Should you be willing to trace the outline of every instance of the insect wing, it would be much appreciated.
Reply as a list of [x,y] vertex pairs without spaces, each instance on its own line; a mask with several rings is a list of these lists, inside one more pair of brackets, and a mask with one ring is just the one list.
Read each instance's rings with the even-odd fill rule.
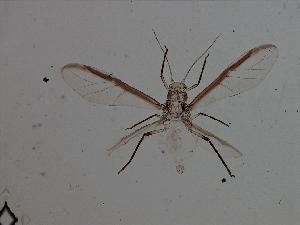
[[159,130],[164,129],[164,120],[161,119],[154,122],[143,126],[129,134],[120,139],[116,144],[107,150],[109,155],[113,152],[129,142],[131,140],[136,137],[140,136],[144,133],[153,131],[155,130]]
[[207,137],[217,144],[217,148],[221,155],[225,157],[232,157],[237,158],[242,156],[242,153],[236,148],[226,141],[222,139],[210,132],[206,130],[195,124],[185,124],[192,133],[193,134],[201,138],[202,140],[203,136]]
[[132,106],[140,108],[156,109],[160,109],[160,103],[153,98],[149,96],[135,88],[129,85],[117,78],[112,75],[109,75],[99,70],[89,66],[80,64],[67,64],[61,69],[62,76],[66,83],[84,99],[90,102],[95,103],[103,104],[111,106]]
[[221,99],[232,96],[237,95],[256,86],[265,79],[266,75],[268,74],[276,60],[278,56],[278,50],[276,46],[271,44],[266,44],[254,48],[247,52],[227,68],[209,85],[193,99],[189,106],[190,109],[197,108],[204,106]]

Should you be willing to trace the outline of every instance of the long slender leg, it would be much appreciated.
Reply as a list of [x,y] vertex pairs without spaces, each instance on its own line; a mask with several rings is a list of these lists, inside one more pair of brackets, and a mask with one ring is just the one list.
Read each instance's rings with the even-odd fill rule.
[[[171,68],[168,58],[167,56],[166,59],[169,69],[171,82],[174,82],[173,78],[173,74]],[[152,29],[153,32],[155,36],[156,41],[157,41],[160,48],[163,53],[164,53],[164,49],[163,49],[161,44],[154,29]]]
[[235,177],[235,175],[233,175],[226,163],[221,155],[215,147],[212,142],[208,137],[204,136],[202,137],[205,141],[209,142],[210,145],[216,153],[224,166],[226,169],[228,173],[231,177]]
[[226,123],[222,121],[221,120],[214,117],[210,115],[200,112],[196,114],[191,117],[192,120],[199,116],[200,115],[202,115],[214,120],[217,121],[226,126],[229,127],[229,124]]
[[144,133],[138,143],[128,162],[118,171],[118,175],[119,174],[123,171],[124,171],[127,166],[131,163],[140,145],[144,139],[144,138],[160,132],[164,130],[165,129],[161,129],[159,130],[155,130]]
[[239,150],[238,150],[228,143],[222,139],[218,137],[206,130],[194,124],[189,121],[182,121],[186,126],[192,134],[194,134],[199,137],[208,142],[213,149],[216,153],[223,164],[227,171],[231,177],[235,177],[234,176],[227,165],[222,156],[214,145],[211,140],[213,140],[217,141],[220,145],[221,149],[220,150],[224,153],[230,153],[230,155],[234,157],[238,157],[242,155]]
[[205,57],[204,62],[202,66],[202,69],[197,83],[196,83],[187,89],[189,91],[195,88],[200,84],[204,70],[208,56],[209,56],[209,54]]
[[161,69],[160,77],[166,89],[168,89],[168,86],[163,75],[163,72],[166,58],[168,50],[165,45],[166,52],[165,50],[164,55],[164,56],[162,64]]
[[136,123],[130,127],[125,129],[126,130],[132,129],[133,128],[150,119],[154,117],[159,117],[159,114],[154,114],[141,121],[137,123]]

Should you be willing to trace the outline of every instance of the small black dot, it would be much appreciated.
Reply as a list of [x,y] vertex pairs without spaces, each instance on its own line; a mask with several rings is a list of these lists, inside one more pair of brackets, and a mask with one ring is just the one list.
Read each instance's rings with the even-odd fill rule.
[[46,174],[46,172],[40,172],[41,177],[42,176],[45,176]]
[[222,183],[226,182],[226,178],[224,178],[220,181],[222,181]]
[[49,78],[45,77],[44,76],[43,80],[46,84],[49,80]]
[[235,32],[234,28],[232,32]]
[[277,91],[279,89],[276,88],[273,90]]

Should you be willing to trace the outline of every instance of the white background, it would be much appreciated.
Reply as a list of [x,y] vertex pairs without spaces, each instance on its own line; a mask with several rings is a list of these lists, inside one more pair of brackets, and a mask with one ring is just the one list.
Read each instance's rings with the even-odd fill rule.
[[[0,7],[0,201],[7,200],[19,219],[20,224],[52,225],[57,224],[151,225],[208,224],[265,224],[280,225],[299,224],[300,200],[300,74],[300,4],[295,2],[160,2],[156,1],[70,2],[46,1],[23,2],[1,1]],[[279,57],[266,79],[256,88],[241,95],[224,100],[210,106],[206,111],[231,124],[230,129],[204,118],[196,119],[197,123],[227,140],[241,150],[243,157],[236,159],[225,159],[237,178],[230,178],[215,154],[200,147],[185,162],[186,170],[183,175],[178,175],[173,164],[159,150],[158,137],[147,139],[142,145],[132,165],[121,175],[116,174],[128,159],[136,144],[136,140],[128,144],[112,157],[107,157],[106,150],[127,133],[123,129],[152,114],[151,110],[95,105],[85,101],[64,82],[60,74],[60,69],[64,64],[77,62],[94,66],[113,74],[157,99],[162,103],[165,99],[166,91],[162,85],[159,76],[163,56],[155,41],[152,28],[156,30],[162,43],[168,46],[170,59],[176,78],[180,79],[193,61],[211,42],[219,33],[223,34],[211,50],[201,86],[190,95],[193,96],[245,51],[261,44],[272,43],[279,48]],[[189,80],[197,79],[202,62],[198,63]],[[43,82],[44,77],[50,78],[47,83]],[[221,178],[227,178],[223,184]]]

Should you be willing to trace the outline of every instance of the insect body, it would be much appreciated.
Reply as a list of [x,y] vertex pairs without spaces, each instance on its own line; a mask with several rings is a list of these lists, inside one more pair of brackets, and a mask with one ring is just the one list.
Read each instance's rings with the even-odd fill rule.
[[[238,157],[242,155],[240,151],[230,144],[212,133],[193,123],[193,119],[201,115],[219,122],[229,127],[229,125],[214,117],[201,112],[191,115],[193,111],[221,99],[239,94],[258,85],[266,76],[275,62],[278,56],[278,52],[277,47],[271,44],[267,44],[259,46],[248,51],[228,67],[211,83],[190,102],[188,102],[188,92],[199,85],[203,74],[208,54],[205,57],[200,75],[197,83],[189,87],[186,86],[185,80],[191,69],[208,51],[215,42],[218,36],[214,41],[201,56],[199,56],[188,70],[183,80],[179,82],[175,82],[172,77],[172,71],[167,56],[168,49],[162,47],[154,31],[154,35],[164,55],[160,76],[164,86],[168,90],[166,102],[162,104],[150,96],[127,84],[116,77],[89,66],[80,64],[67,64],[61,70],[63,78],[70,87],[77,92],[80,96],[88,101],[113,106],[128,106],[146,108],[157,110],[161,110],[161,113],[156,113],[126,129],[132,129],[138,126],[141,126],[118,141],[115,145],[108,149],[109,154],[127,143],[132,139],[139,136],[140,139],[129,160],[119,171],[118,173],[122,172],[132,161],[137,151],[145,137],[147,137],[172,130],[170,137],[177,135],[176,131],[171,124],[180,123],[193,135],[202,139],[208,143],[217,155],[226,169],[230,176],[234,177],[223,158],[222,155],[229,155],[233,157]],[[163,74],[165,62],[167,62],[171,76],[171,84],[168,85],[164,78]],[[176,165],[176,169],[179,174],[183,173],[184,167],[181,159]],[[144,125],[140,125],[153,117],[159,118],[155,121]]]
[[163,106],[163,113],[166,118],[170,120],[174,119],[174,120],[187,117],[188,119],[190,116],[190,112],[187,108],[187,98],[188,100],[187,92],[187,88],[185,84],[181,82],[175,82],[171,84],[170,83],[167,96],[167,100]]

